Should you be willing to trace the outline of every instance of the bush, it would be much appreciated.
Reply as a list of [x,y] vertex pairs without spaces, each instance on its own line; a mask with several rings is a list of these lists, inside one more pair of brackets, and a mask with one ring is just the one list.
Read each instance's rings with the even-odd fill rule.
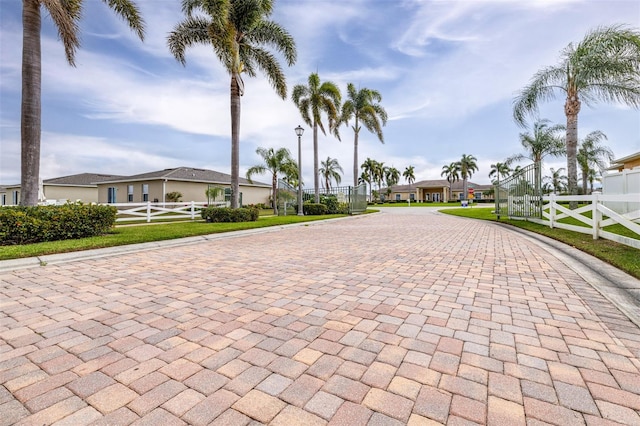
[[327,214],[327,207],[325,204],[317,203],[304,203],[303,206],[303,210],[305,215],[322,215]]
[[333,195],[321,195],[320,202],[326,206],[326,214],[349,214],[349,203],[344,203],[338,202],[337,196]]
[[69,203],[61,206],[29,206],[5,207],[0,210],[0,244],[4,245],[17,244],[25,244],[48,241],[83,238],[101,235],[110,230],[115,223],[117,209],[112,206],[86,205],[79,203]]
[[259,214],[259,209],[254,207],[233,209],[225,207],[208,207],[205,209],[201,210],[201,216],[206,222],[215,223],[244,222],[257,221]]
[[165,194],[165,200],[168,202],[180,202],[182,197],[182,194],[179,192],[175,191],[173,192],[172,192]]

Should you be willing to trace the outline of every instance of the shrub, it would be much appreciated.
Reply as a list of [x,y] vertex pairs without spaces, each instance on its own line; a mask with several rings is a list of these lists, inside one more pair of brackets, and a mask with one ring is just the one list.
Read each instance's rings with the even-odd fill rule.
[[327,214],[327,207],[325,204],[317,203],[304,203],[303,206],[303,210],[305,215],[322,215]]
[[165,194],[165,200],[168,202],[180,202],[182,197],[182,194],[179,192],[175,191],[173,192],[172,192]]
[[5,207],[0,210],[0,244],[4,245],[17,244],[22,244],[89,237],[102,235],[112,228],[115,222],[117,210],[112,206],[86,205],[79,203],[70,203],[60,206],[29,206]]
[[225,207],[208,207],[205,209],[201,210],[201,215],[204,220],[211,223],[219,223],[240,222],[257,221],[259,214],[259,209],[254,207],[233,209]]

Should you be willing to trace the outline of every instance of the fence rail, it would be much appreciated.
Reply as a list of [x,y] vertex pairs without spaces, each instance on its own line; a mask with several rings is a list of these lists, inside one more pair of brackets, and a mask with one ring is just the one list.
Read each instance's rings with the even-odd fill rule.
[[211,203],[201,202],[195,202],[160,203],[113,203],[107,204],[117,208],[116,222],[138,221],[143,220],[150,222],[154,220],[179,219],[188,219],[195,220],[201,210],[209,206],[224,206],[228,203],[222,202]]
[[[578,196],[558,196],[554,194],[542,197],[545,203],[542,208],[542,218],[529,217],[527,220],[548,226],[588,234],[592,234],[594,239],[603,238],[636,248],[640,249],[640,193],[635,194],[621,194],[611,195],[597,194]],[[604,228],[616,224],[620,225],[634,233],[635,237],[625,236],[605,230]],[[587,204],[576,209],[572,210],[562,203],[574,201]],[[567,218],[572,218],[585,225],[583,226],[560,222]],[[617,211],[609,207],[622,204],[626,206],[625,211]]]

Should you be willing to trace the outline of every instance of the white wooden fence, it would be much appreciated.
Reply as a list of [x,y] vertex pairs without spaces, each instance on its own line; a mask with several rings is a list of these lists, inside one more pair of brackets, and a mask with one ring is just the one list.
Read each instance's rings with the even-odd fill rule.
[[[559,228],[587,234],[592,234],[594,239],[603,238],[640,249],[640,193],[632,194],[618,194],[612,195],[596,194],[580,196],[557,196],[553,194],[543,197],[543,219],[533,218],[528,218],[528,220],[555,228]],[[607,231],[603,228],[618,223],[636,234],[635,238],[628,237]],[[585,224],[586,226],[573,225],[560,222],[560,220],[570,217]],[[566,204],[571,201],[588,204],[571,211]],[[610,205],[622,205],[626,207],[618,211],[611,210]],[[586,212],[591,212],[591,218],[582,214]]]
[[192,202],[160,203],[113,203],[107,204],[118,208],[116,222],[137,221],[145,220],[150,223],[153,220],[184,219],[189,219],[193,220],[200,217],[200,211],[209,206],[213,206],[222,207],[227,206],[225,202],[208,203],[190,201]]

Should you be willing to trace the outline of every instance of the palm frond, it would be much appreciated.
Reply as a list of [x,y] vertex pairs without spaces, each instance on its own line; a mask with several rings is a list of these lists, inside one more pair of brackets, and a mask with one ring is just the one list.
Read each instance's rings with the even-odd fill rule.
[[116,14],[120,16],[137,35],[142,40],[144,40],[144,31],[145,23],[136,4],[130,0],[103,0]]
[[286,78],[283,71],[283,70],[275,56],[266,50],[261,48],[250,48],[246,47],[241,51],[245,54],[241,57],[245,59],[245,63],[255,63],[258,68],[264,73],[267,79],[280,97],[285,100],[287,92]]
[[50,15],[58,31],[58,34],[63,43],[67,60],[70,65],[75,66],[75,53],[80,44],[78,36],[79,29],[78,22],[81,12],[81,2],[78,0],[42,0],[42,3]]
[[246,39],[252,43],[259,45],[267,45],[275,49],[282,54],[288,65],[291,66],[296,62],[297,56],[297,52],[294,39],[282,26],[275,22],[271,21],[262,21],[246,34]]
[[187,17],[173,28],[175,29],[170,32],[167,38],[168,46],[170,51],[181,64],[185,65],[186,61],[185,55],[185,51],[187,47],[200,43],[207,44],[211,42],[209,31],[210,21],[203,17],[199,16]]
[[563,80],[566,80],[566,69],[562,66],[555,66],[546,68],[537,72],[533,77],[530,82],[518,95],[514,100],[513,115],[514,119],[519,126],[526,127],[526,118],[537,116],[539,107],[538,106],[541,101],[547,101],[555,99],[557,89],[566,92],[566,88],[563,85]]

